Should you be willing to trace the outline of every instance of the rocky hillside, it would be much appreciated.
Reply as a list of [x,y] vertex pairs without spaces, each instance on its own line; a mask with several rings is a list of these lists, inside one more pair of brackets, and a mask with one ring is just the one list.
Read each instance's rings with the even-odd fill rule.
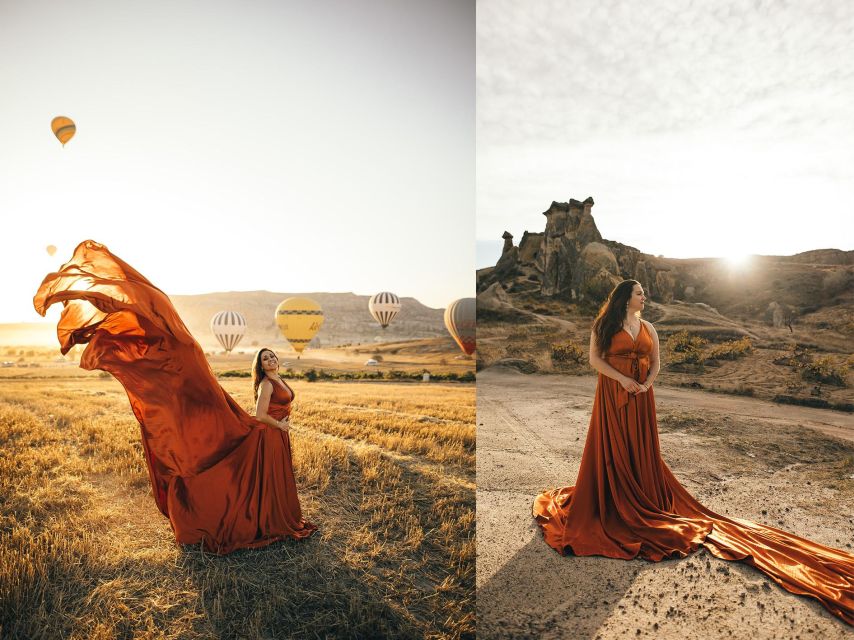
[[829,306],[850,305],[854,300],[854,252],[835,249],[814,250],[791,256],[755,256],[747,268],[735,271],[721,258],[674,259],[651,255],[617,241],[602,238],[591,212],[594,202],[590,197],[582,202],[571,198],[567,203],[553,202],[543,214],[546,218],[545,231],[532,233],[526,231],[518,245],[514,244],[512,235],[505,231],[502,255],[495,266],[478,270],[478,294],[497,283],[510,294],[534,294],[543,298],[598,305],[621,279],[632,278],[641,282],[651,300],[667,304],[675,300],[704,303],[731,317],[742,319],[762,319],[782,327],[799,317]]
[[649,299],[642,316],[654,323],[662,345],[664,366],[659,383],[828,407],[854,407],[854,391],[847,381],[854,364],[851,348],[854,332],[854,252],[831,249],[810,251],[791,256],[754,256],[749,263],[738,269],[719,258],[673,259],[647,254],[638,249],[601,237],[591,213],[593,199],[555,203],[545,212],[547,226],[543,232],[525,233],[517,246],[505,231],[503,254],[494,267],[478,270],[478,369],[502,363],[525,372],[592,373],[587,361],[591,323],[596,311],[614,285],[629,277],[642,283]]

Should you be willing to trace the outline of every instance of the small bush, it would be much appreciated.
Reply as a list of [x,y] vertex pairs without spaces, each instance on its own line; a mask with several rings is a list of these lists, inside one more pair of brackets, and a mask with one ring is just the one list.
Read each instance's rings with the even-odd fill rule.
[[238,378],[251,377],[251,372],[247,370],[248,371],[238,370],[230,370],[219,373],[219,377],[234,377]]
[[783,357],[774,360],[773,363],[789,366],[799,370],[802,378],[806,380],[838,386],[847,386],[847,374],[851,366],[850,358],[843,362],[838,362],[829,356],[825,356],[815,359],[804,345],[797,344],[793,348],[792,353]]
[[711,360],[735,360],[745,356],[753,351],[752,341],[746,336],[740,339],[728,341],[721,344],[712,346],[705,354],[706,359]]
[[836,362],[829,356],[824,356],[801,366],[802,370],[801,374],[804,379],[839,386],[846,386],[847,368],[843,365]]
[[585,354],[583,349],[578,344],[571,340],[564,343],[553,344],[551,350],[551,354],[553,362],[560,363],[572,363],[581,364],[585,358]]
[[739,383],[734,387],[727,392],[731,393],[735,395],[748,396],[754,396],[755,392],[754,388],[743,383]]
[[674,364],[699,364],[703,362],[703,347],[708,343],[704,338],[691,334],[686,330],[682,330],[671,335],[666,342],[668,352],[671,354],[671,359]]

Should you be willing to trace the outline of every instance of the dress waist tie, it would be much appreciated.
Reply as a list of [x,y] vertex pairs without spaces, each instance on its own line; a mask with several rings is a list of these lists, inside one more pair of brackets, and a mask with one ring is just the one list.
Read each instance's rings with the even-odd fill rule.
[[[613,357],[631,360],[632,376],[634,380],[640,383],[640,364],[646,365],[646,371],[649,371],[649,356],[645,354],[640,354],[636,351],[630,351],[632,352],[609,354],[608,357]],[[630,393],[624,389],[620,383],[614,380],[617,387],[617,407],[620,408],[628,404]]]

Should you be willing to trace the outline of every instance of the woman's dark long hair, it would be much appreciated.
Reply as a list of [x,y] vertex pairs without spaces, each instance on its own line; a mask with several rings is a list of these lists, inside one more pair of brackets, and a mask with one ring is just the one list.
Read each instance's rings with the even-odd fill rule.
[[254,356],[252,366],[252,378],[254,390],[254,398],[257,403],[258,389],[261,382],[265,379],[266,375],[263,368],[261,359],[265,351],[275,354],[271,349],[264,347],[259,350]]
[[634,286],[640,284],[638,281],[629,279],[621,282],[610,292],[593,323],[593,331],[597,350],[600,355],[605,354],[611,343],[613,337],[622,329],[623,321],[626,315],[626,307],[632,295]]

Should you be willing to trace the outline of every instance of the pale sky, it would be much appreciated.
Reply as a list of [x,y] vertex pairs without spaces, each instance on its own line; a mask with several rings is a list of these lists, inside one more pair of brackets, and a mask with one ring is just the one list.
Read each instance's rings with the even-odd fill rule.
[[543,232],[545,211],[553,200],[594,198],[593,214],[602,235],[651,253],[680,258],[726,256],[748,253],[782,256],[819,248],[853,249],[854,223],[854,4],[846,0],[799,1],[619,2],[608,0],[515,2],[511,0],[477,1],[477,266],[493,265],[500,254],[502,231],[511,231],[517,243],[524,231]]
[[[0,212],[5,277],[0,322],[39,321],[31,300],[44,275],[69,259],[76,244],[90,238],[106,245],[170,295],[242,290],[394,292],[437,308],[474,293],[474,65],[475,31],[474,3],[457,0],[338,0],[243,2],[85,1],[81,2],[0,0]],[[49,128],[55,115],[69,116],[77,123],[77,134],[63,149]],[[44,250],[49,243],[59,247],[53,259]]]

